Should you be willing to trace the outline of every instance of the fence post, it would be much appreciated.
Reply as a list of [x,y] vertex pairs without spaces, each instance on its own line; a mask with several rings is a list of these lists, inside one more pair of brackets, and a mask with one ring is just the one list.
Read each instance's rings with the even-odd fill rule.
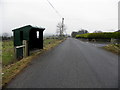
[[119,42],[117,41],[119,40],[111,38],[111,44],[115,44]]
[[15,46],[14,49],[14,58],[17,59],[17,50]]
[[23,45],[25,45],[23,48],[23,56],[24,58],[28,56],[28,44],[27,40],[23,40]]

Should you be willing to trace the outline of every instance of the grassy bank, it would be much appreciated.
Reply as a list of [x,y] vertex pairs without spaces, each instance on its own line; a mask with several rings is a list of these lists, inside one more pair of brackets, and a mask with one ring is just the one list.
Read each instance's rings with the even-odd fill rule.
[[[3,66],[8,66],[6,65],[12,64],[18,61],[14,59],[14,54],[15,56],[14,51],[13,41],[12,40],[8,40],[6,41],[1,42],[2,44],[2,62]],[[54,44],[56,41],[60,41],[57,39],[45,39],[43,44],[44,46],[44,48],[50,45],[50,44]]]
[[120,55],[120,44],[109,44],[109,45],[102,47],[106,50],[111,51],[111,52],[116,54],[119,55]]
[[14,52],[13,41],[11,40],[7,41],[3,41],[2,44],[2,62],[3,66],[6,65],[10,64],[14,62],[15,62],[14,57]]
[[3,68],[2,79],[3,79],[2,84],[2,86],[4,86],[9,82],[18,74],[28,65],[29,65],[29,61],[30,63],[32,59],[33,61],[33,58],[35,58],[39,55],[47,51],[61,43],[61,42],[65,40],[51,39],[46,39],[44,42],[44,49],[42,50],[37,51],[39,52],[34,53],[30,56],[26,58],[24,58],[21,60],[7,66]]

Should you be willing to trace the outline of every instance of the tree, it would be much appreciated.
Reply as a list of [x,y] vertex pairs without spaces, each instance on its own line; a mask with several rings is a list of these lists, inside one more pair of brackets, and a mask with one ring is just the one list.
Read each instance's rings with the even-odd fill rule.
[[5,33],[2,34],[2,40],[8,40],[13,38],[14,37],[10,36],[10,34],[5,32]]
[[2,36],[5,37],[9,37],[9,34],[7,33],[3,33]]
[[72,32],[71,35],[74,39],[75,38],[77,34],[78,35],[88,33],[90,32],[86,31],[88,30],[82,29],[77,32]]
[[102,31],[98,30],[96,30],[92,33],[102,33]]
[[80,30],[79,30],[77,34],[82,34],[89,33],[87,30],[83,29],[82,29]]
[[115,32],[120,32],[120,30],[119,30]]
[[74,38],[76,37],[77,33],[78,32],[72,32],[71,36]]
[[64,35],[64,33],[66,29],[66,28],[65,24],[62,24],[61,22],[57,24],[57,29],[56,33],[60,36]]

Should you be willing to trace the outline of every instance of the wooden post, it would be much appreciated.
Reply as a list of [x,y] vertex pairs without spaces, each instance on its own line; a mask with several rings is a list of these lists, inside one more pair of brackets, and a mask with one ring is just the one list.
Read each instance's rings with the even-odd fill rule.
[[118,44],[117,39],[115,39],[111,38],[111,44],[116,44],[117,42]]
[[23,56],[24,58],[28,56],[28,45],[27,40],[23,40],[23,45],[25,45],[23,48]]
[[[25,59],[25,46],[23,48],[23,56]],[[25,41],[24,39],[23,41],[23,45],[25,45]]]
[[111,38],[111,44],[113,44],[113,38]]
[[17,50],[15,46],[14,48],[14,55],[15,61],[17,58]]

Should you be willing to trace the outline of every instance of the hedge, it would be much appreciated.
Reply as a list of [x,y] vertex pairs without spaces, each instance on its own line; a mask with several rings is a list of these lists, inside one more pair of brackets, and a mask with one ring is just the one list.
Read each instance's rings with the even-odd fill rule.
[[116,39],[120,39],[120,32],[108,32],[104,33],[90,33],[84,34],[76,35],[76,38],[80,38],[91,39],[109,39],[113,38]]

